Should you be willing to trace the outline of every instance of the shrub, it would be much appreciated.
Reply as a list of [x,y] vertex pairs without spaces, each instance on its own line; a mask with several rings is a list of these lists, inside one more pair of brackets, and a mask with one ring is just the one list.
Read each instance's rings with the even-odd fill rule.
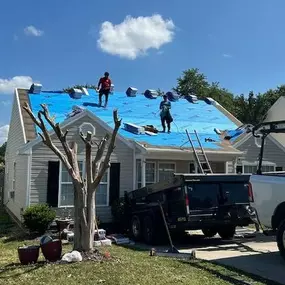
[[126,231],[128,227],[128,220],[126,210],[125,199],[123,198],[119,198],[119,199],[113,202],[111,208],[112,215],[114,219],[114,222],[119,229],[119,230],[124,231]]
[[47,230],[49,226],[56,217],[56,212],[50,208],[49,207],[48,205],[42,204],[36,204],[38,205],[33,205],[25,209],[24,214],[23,212],[24,225],[28,228],[30,232],[36,232],[40,234],[44,234],[46,230]]

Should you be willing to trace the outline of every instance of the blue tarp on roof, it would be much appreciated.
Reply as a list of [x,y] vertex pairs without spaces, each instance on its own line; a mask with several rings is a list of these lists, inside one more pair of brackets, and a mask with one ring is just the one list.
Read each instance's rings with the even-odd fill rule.
[[[41,109],[40,104],[44,103],[47,105],[51,115],[55,116],[55,121],[60,123],[64,121],[74,105],[82,107],[92,112],[103,121],[112,127],[114,126],[113,119],[113,111],[116,107],[123,123],[130,123],[141,126],[148,125],[152,125],[161,131],[160,115],[159,106],[161,99],[148,99],[139,93],[136,97],[127,97],[125,93],[116,92],[109,96],[109,102],[106,109],[97,107],[98,99],[98,94],[93,90],[89,90],[89,96],[83,95],[81,99],[73,99],[66,93],[43,92],[39,94],[29,94],[32,111],[35,112]],[[155,146],[179,147],[185,143],[184,147],[189,145],[185,131],[186,128],[191,134],[195,129],[198,133],[201,141],[204,148],[215,149],[221,148],[216,142],[220,142],[220,137],[215,133],[214,128],[222,130],[232,130],[238,128],[235,124],[215,107],[199,100],[196,104],[189,103],[186,99],[180,99],[176,102],[171,102],[172,106],[171,112],[174,120],[170,134],[164,133],[159,133],[155,136],[133,134],[123,129],[123,124],[119,132],[123,137]],[[205,141],[205,139],[215,140],[215,142]]]

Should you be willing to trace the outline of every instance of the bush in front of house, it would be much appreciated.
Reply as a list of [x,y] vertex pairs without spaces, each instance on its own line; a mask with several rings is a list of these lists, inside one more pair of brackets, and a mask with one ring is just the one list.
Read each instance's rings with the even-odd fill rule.
[[38,205],[33,205],[25,209],[24,214],[23,212],[24,225],[28,228],[30,232],[34,232],[40,234],[44,234],[50,225],[56,217],[56,212],[49,207],[48,205],[42,204],[36,204]]
[[111,210],[113,218],[115,225],[118,229],[116,229],[124,232],[127,230],[128,226],[128,222],[126,210],[125,200],[123,197],[116,200],[112,203]]

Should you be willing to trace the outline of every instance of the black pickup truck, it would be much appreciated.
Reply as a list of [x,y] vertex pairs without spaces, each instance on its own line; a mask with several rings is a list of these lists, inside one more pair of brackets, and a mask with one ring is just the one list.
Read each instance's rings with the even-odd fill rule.
[[165,228],[163,222],[160,204],[162,207],[170,232],[179,234],[188,230],[202,230],[206,237],[212,237],[218,233],[223,239],[228,239],[234,237],[236,226],[246,226],[252,223],[252,218],[253,214],[250,207],[250,196],[252,192],[249,183],[249,175],[242,175],[212,174],[208,175],[200,174],[174,174],[173,178],[169,181],[158,183],[126,193],[125,194],[125,214],[128,219],[128,224],[131,235],[136,240],[142,240],[150,244],[154,243],[161,235],[165,235]]

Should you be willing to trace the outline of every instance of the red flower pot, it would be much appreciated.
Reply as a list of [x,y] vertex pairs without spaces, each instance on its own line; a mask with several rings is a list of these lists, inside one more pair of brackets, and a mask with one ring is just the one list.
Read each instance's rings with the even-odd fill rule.
[[58,260],[61,258],[62,250],[62,244],[61,240],[55,240],[51,241],[41,245],[41,249],[44,256],[47,261],[53,262]]
[[38,259],[39,255],[39,246],[26,246],[24,247],[18,247],[18,256],[21,263],[21,264],[26,265],[32,263],[36,263]]

